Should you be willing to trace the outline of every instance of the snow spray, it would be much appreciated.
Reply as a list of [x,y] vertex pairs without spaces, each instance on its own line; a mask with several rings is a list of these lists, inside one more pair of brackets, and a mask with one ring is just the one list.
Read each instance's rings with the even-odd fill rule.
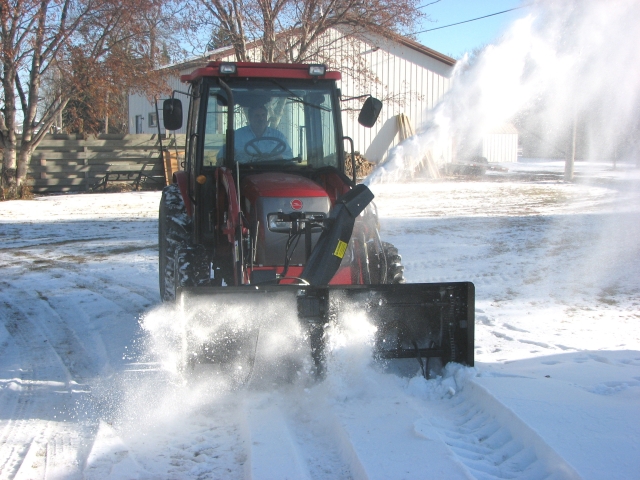
[[[164,370],[178,379],[186,377],[193,383],[193,371],[202,373],[197,377],[203,382],[212,377],[218,379],[215,389],[229,391],[239,387],[257,390],[297,384],[308,385],[317,382],[308,335],[297,316],[296,298],[286,293],[255,297],[244,295],[239,299],[237,293],[228,295],[222,292],[211,298],[189,299],[186,305],[164,305],[146,314],[141,324],[148,335],[148,357],[155,357]],[[325,376],[347,385],[356,386],[370,368],[373,360],[373,347],[376,328],[370,324],[365,314],[355,306],[351,309],[346,305],[336,309],[337,313],[325,327],[324,337],[326,363]],[[203,365],[189,366],[189,360],[184,358],[185,346],[189,355],[198,354]]]
[[[211,298],[190,300],[187,307],[178,303],[160,305],[143,316],[141,323],[146,336],[139,362],[148,368],[135,372],[126,372],[122,378],[112,379],[102,396],[110,402],[108,417],[121,430],[132,436],[138,436],[138,432],[153,432],[160,428],[174,428],[197,416],[216,417],[216,410],[233,410],[248,392],[258,392],[279,385],[292,385],[307,377],[311,367],[310,348],[297,318],[295,300],[282,295],[258,300],[243,298],[239,301],[230,302],[221,294]],[[196,352],[199,358],[190,364],[188,357]],[[191,348],[185,354],[185,347]]]
[[349,306],[346,301],[342,308],[336,309],[339,313],[337,317],[331,321],[325,330],[326,366],[326,378],[334,392],[340,392],[340,395],[359,396],[367,389],[367,380],[372,374],[373,350],[376,328],[369,321],[366,314],[356,305]]
[[571,147],[566,141],[575,125],[582,140],[579,158],[585,160],[636,159],[640,148],[640,57],[637,53],[637,23],[640,16],[640,2],[629,0],[606,2],[599,0],[540,0],[533,3],[525,17],[515,21],[495,45],[489,45],[473,58],[467,55],[457,63],[453,75],[452,88],[431,112],[426,123],[418,129],[418,134],[392,150],[387,160],[371,173],[365,184],[406,179],[404,172],[413,171],[428,151],[439,166],[446,161],[453,139],[456,157],[460,159],[473,153],[483,136],[507,122],[515,123],[522,140],[531,135],[538,148],[536,157],[554,156],[566,157]]
[[149,348],[167,371],[188,376],[202,364],[202,370],[220,369],[221,376],[238,385],[253,382],[274,380],[286,371],[288,375],[300,375],[309,368],[302,360],[309,351],[306,339],[296,315],[297,310],[295,299],[286,294],[255,297],[235,293],[227,294],[223,291],[209,298],[191,297],[172,306],[164,306],[145,316],[142,324],[149,337]]

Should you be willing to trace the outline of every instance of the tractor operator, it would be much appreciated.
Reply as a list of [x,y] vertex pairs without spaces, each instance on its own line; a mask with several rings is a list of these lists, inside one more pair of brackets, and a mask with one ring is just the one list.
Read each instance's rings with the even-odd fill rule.
[[[278,130],[268,126],[268,112],[266,106],[255,106],[248,109],[248,118],[249,124],[236,130],[235,135],[235,157],[239,163],[259,162],[263,160],[290,159],[293,157],[292,151],[284,135]],[[224,151],[220,152],[224,157]]]

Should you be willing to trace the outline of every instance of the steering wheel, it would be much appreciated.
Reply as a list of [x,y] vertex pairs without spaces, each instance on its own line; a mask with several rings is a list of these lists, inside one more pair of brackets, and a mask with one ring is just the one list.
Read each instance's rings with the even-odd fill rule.
[[[285,152],[288,147],[285,141],[277,137],[265,136],[263,137],[255,138],[246,143],[244,147],[244,150],[246,154],[252,157],[257,158],[271,159],[280,155]],[[273,142],[276,144],[270,149],[264,149],[259,146],[259,142]]]

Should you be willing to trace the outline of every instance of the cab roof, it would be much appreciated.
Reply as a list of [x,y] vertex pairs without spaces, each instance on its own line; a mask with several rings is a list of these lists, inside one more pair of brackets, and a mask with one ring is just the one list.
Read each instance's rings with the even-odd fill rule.
[[[235,77],[250,78],[269,78],[292,79],[303,79],[312,80],[316,79],[341,80],[341,73],[336,71],[327,71],[323,76],[309,75],[309,64],[273,63],[231,62],[214,61],[209,63],[207,66],[199,68],[188,74],[180,76],[181,82],[190,83],[205,77],[214,77],[231,78]],[[221,74],[219,70],[220,65],[232,63],[237,66],[237,72],[234,74]]]

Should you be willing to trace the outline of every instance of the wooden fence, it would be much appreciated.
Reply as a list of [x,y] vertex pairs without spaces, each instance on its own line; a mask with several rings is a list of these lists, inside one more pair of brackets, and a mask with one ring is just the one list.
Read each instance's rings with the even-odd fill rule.
[[[165,184],[165,163],[161,154],[160,141],[157,134],[123,135],[103,135],[84,137],[73,135],[50,134],[46,136],[33,154],[28,170],[29,181],[34,193],[80,192],[99,189],[112,182],[126,182],[141,186],[161,189]],[[184,150],[185,135],[161,139],[163,148],[167,151]]]

